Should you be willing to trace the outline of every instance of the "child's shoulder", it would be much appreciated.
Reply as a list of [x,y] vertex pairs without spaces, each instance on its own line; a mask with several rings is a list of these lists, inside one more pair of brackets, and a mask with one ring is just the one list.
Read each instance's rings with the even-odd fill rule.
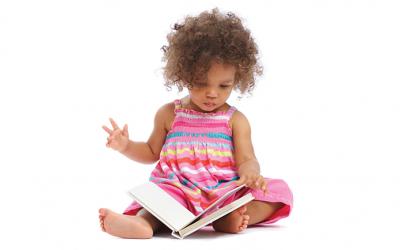
[[175,105],[174,101],[170,102],[169,102],[161,106],[158,110],[156,114],[156,119],[155,117],[156,122],[162,123],[165,129],[168,131],[171,129],[171,126],[175,116],[174,109],[175,111]]
[[236,109],[234,113],[233,113],[229,122],[231,128],[234,129],[239,128],[248,127],[249,125],[248,119],[246,117],[242,112],[237,109]]
[[163,105],[159,108],[157,112],[163,114],[169,114],[174,113],[175,105],[174,101],[170,102],[169,102]]

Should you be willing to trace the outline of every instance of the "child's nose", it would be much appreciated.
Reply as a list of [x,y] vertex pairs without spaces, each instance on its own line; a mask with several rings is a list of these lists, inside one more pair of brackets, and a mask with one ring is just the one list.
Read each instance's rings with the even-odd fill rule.
[[207,89],[206,95],[207,97],[212,98],[216,98],[218,95],[217,91],[213,89],[209,89],[208,91]]

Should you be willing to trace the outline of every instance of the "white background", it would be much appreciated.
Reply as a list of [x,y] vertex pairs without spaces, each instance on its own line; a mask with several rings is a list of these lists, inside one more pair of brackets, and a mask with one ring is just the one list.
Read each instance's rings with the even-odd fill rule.
[[[399,194],[400,142],[400,59],[399,4],[387,1],[318,0],[300,1],[86,1],[0,1],[0,8],[0,170],[1,200],[0,249],[21,249],[25,247],[36,249],[135,249],[139,247],[153,247],[193,249],[228,246],[241,249],[257,242],[256,248],[279,249],[358,249],[366,248],[399,249],[398,233],[400,202]],[[231,11],[241,16],[258,44],[265,72],[252,96],[238,101],[235,94],[229,101],[246,114],[251,123],[254,147],[264,176],[286,179],[294,194],[294,209],[292,215],[270,227],[250,228],[238,235],[213,234],[208,231],[199,232],[182,241],[176,240],[167,234],[157,236],[150,240],[123,240],[103,233],[98,226],[98,209],[105,206],[121,213],[131,201],[124,191],[146,180],[154,166],[138,164],[105,147],[107,134],[100,128],[112,117],[122,126],[127,122],[132,140],[146,141],[151,131],[155,112],[163,104],[186,94],[164,89],[162,75],[161,48],[172,25],[188,14],[193,15],[216,6],[222,11]]]

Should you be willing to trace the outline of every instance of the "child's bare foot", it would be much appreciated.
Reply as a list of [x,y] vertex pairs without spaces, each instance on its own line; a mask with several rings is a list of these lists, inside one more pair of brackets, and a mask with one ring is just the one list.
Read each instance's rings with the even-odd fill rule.
[[214,230],[222,232],[231,233],[237,233],[242,231],[247,228],[248,223],[251,216],[243,214],[247,211],[247,206],[243,206],[223,217],[212,223]]
[[142,239],[151,238],[153,235],[153,231],[151,225],[143,218],[139,216],[130,216],[116,213],[108,209],[102,208],[99,211],[100,225],[103,231],[108,233],[114,236],[125,238],[131,238]]

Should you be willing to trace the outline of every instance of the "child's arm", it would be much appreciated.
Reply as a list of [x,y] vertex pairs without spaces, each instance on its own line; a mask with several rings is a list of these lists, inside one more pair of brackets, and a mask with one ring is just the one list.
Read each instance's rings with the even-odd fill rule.
[[260,167],[255,155],[251,139],[251,130],[250,125],[247,119],[244,114],[237,110],[232,117],[232,128],[234,147],[235,160],[238,172],[240,178],[237,182],[238,185],[245,184],[250,188],[259,189],[266,191],[266,184],[264,178],[260,174]]
[[151,164],[157,161],[157,159],[151,148],[149,144],[145,142],[135,142],[130,140],[125,150],[119,152],[124,155],[130,159],[144,164]]
[[[154,119],[154,127],[152,132],[147,142],[136,142],[128,139],[128,135],[127,128],[120,132],[122,138],[125,130],[126,138],[119,139],[122,141],[127,140],[121,147],[113,147],[112,145],[113,141],[109,141],[110,146],[124,155],[130,159],[141,163],[150,164],[155,162],[159,159],[159,155],[167,133],[166,126],[166,122],[170,119],[168,119],[171,114],[171,106],[172,102],[161,107],[157,112]],[[114,131],[108,130],[112,133],[118,133],[119,129],[115,122],[110,119],[114,129]],[[109,134],[114,140],[118,140],[118,135]],[[173,112],[173,107],[172,108],[172,114]]]
[[154,127],[152,132],[147,142],[137,142],[129,141],[127,147],[124,151],[120,152],[132,160],[139,162],[147,164],[151,164],[159,160],[160,152],[164,143],[167,132],[166,127],[166,123],[168,116],[171,112],[171,102],[161,107],[156,113],[154,120]]

